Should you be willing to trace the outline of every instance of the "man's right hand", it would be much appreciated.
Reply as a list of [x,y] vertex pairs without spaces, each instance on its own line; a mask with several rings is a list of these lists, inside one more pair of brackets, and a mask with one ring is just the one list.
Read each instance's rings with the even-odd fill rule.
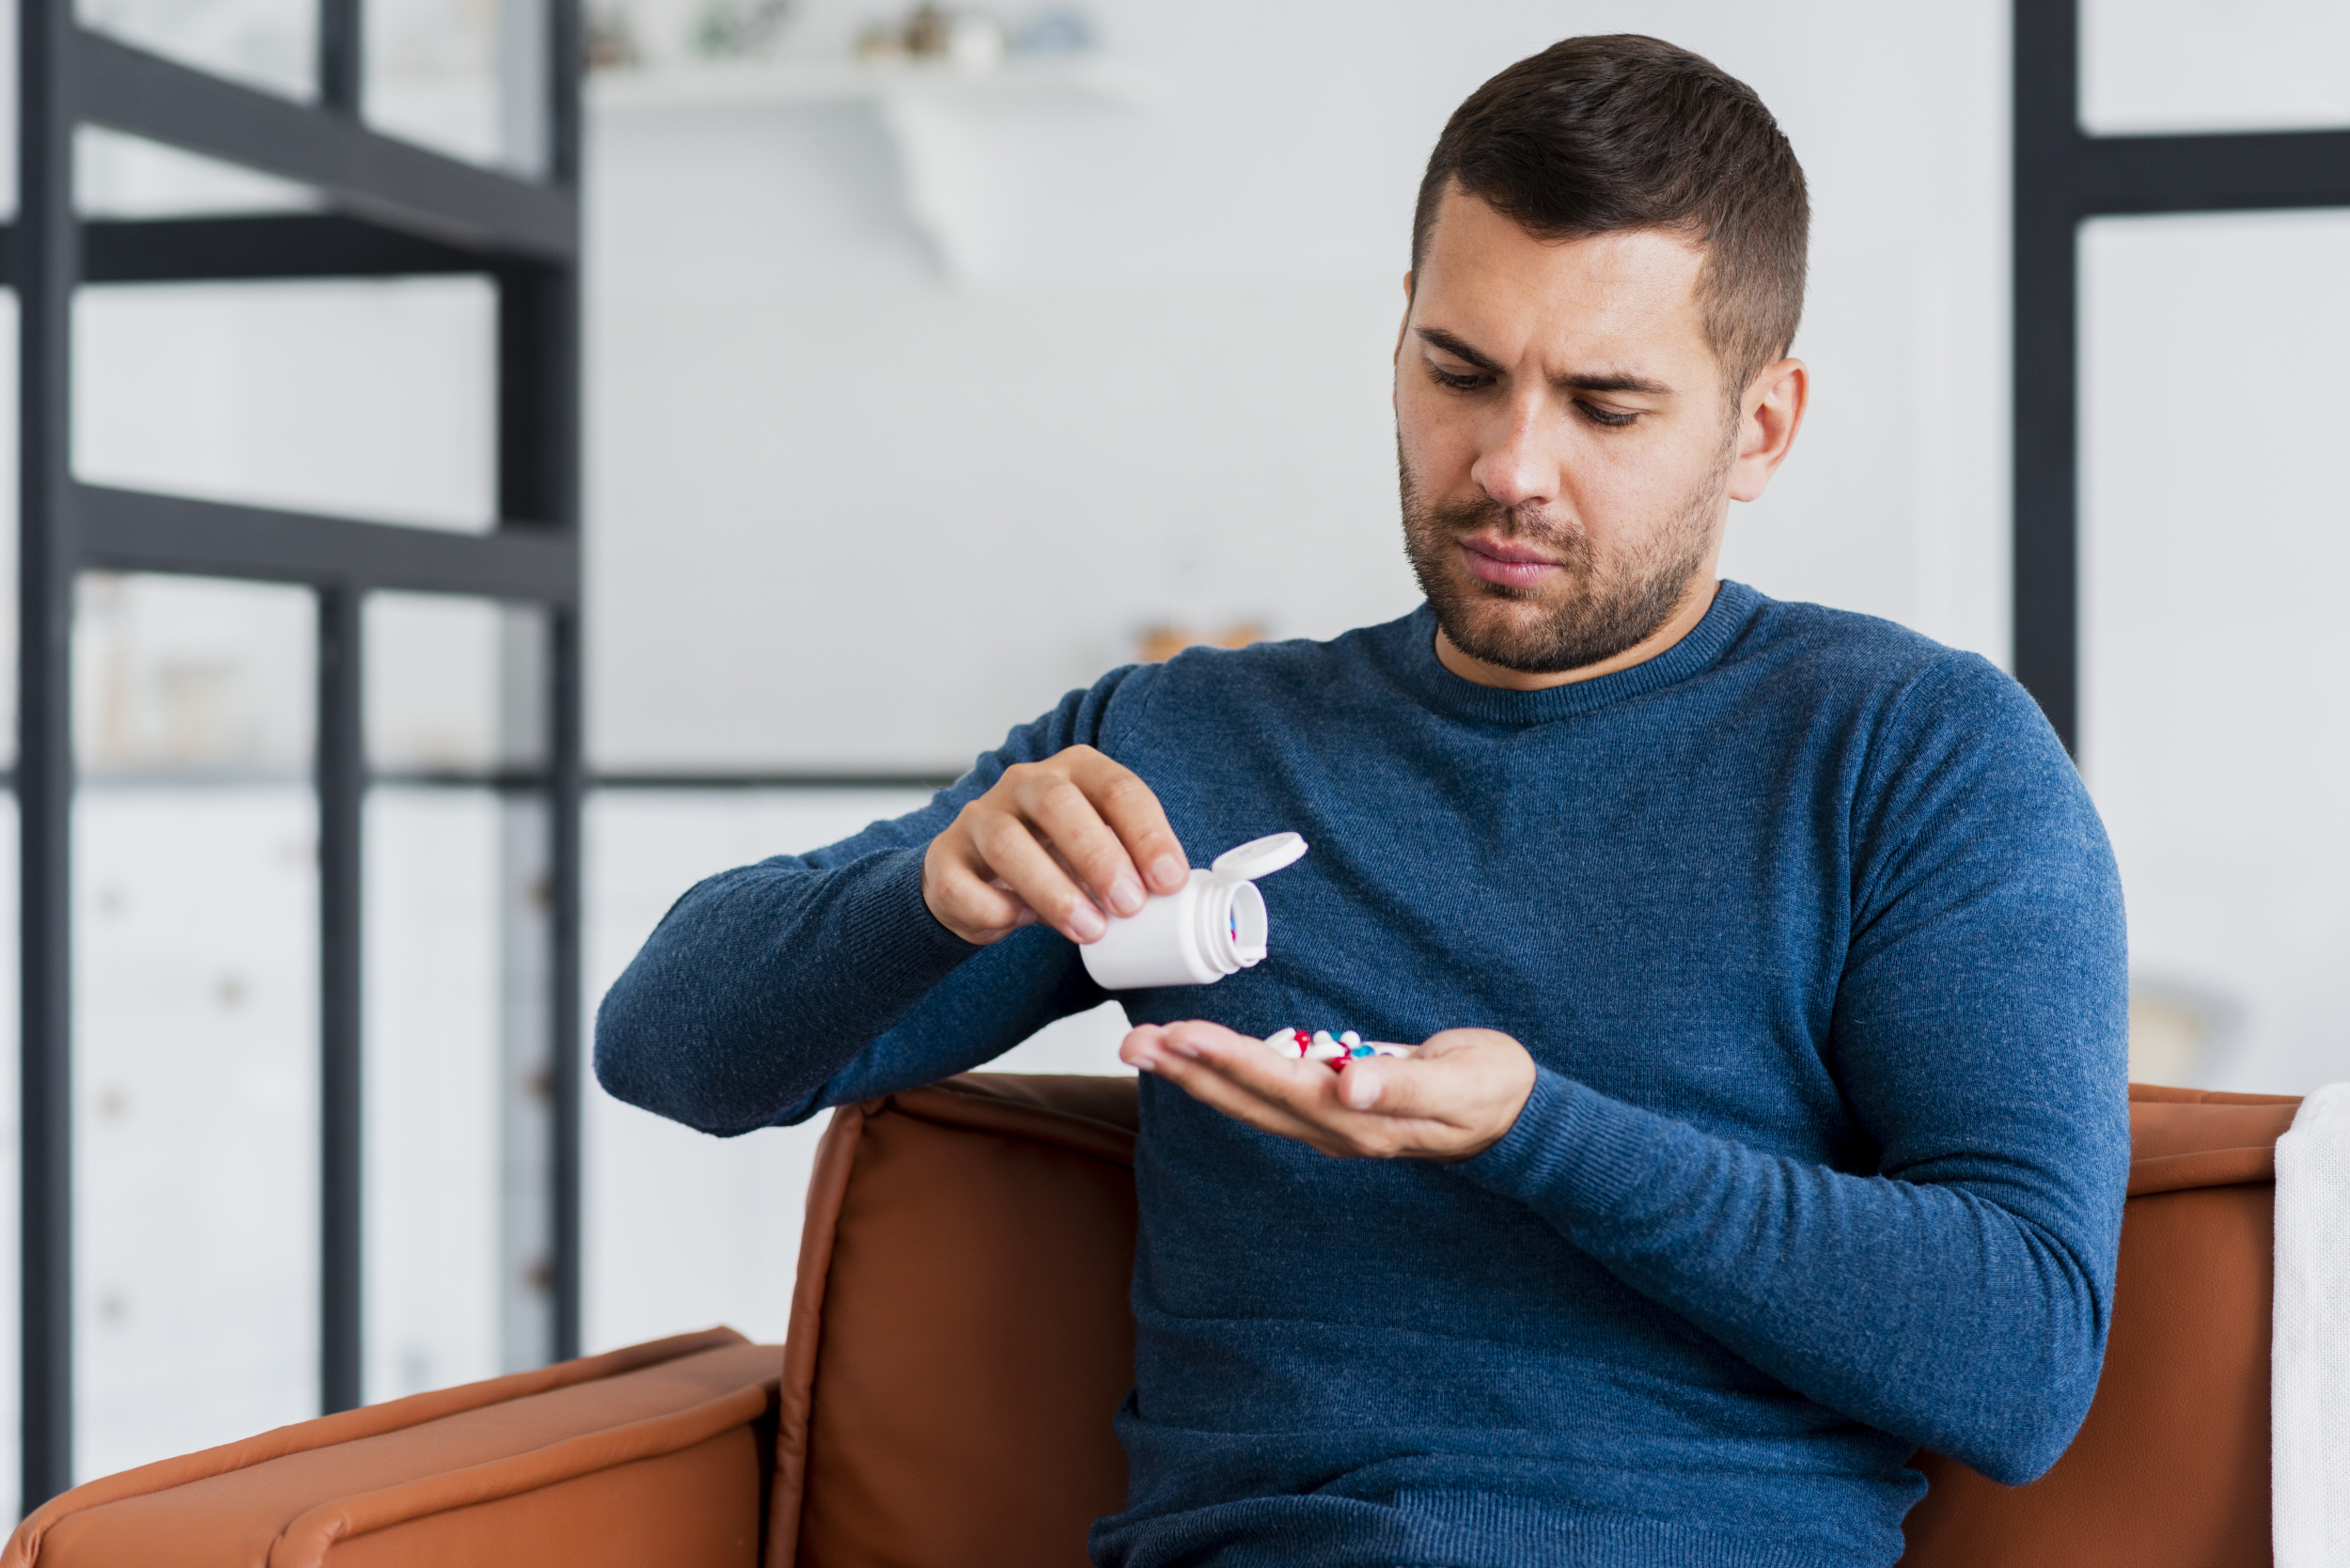
[[924,864],[923,897],[933,917],[967,942],[984,946],[1041,918],[1080,944],[1097,940],[1107,929],[1103,909],[1128,916],[1141,909],[1148,893],[1176,893],[1187,883],[1190,866],[1154,794],[1136,775],[1090,747],[1078,745],[1040,762],[1015,764],[930,843]]

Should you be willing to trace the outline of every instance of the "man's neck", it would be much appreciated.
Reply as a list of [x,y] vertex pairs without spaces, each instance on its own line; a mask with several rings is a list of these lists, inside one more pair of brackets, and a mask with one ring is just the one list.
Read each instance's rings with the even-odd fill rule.
[[1618,654],[1588,666],[1558,672],[1530,672],[1512,669],[1474,657],[1454,645],[1440,627],[1435,635],[1435,651],[1440,663],[1453,674],[1478,684],[1508,690],[1538,691],[1595,679],[1644,663],[1675,646],[1700,622],[1711,606],[1721,584],[1710,569],[1690,582],[1673,614],[1655,632]]

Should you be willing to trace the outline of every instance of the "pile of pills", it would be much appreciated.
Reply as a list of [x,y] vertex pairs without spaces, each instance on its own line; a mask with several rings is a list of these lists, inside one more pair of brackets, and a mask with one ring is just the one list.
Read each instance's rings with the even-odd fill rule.
[[1334,1071],[1340,1071],[1349,1060],[1379,1056],[1404,1057],[1413,1054],[1415,1048],[1392,1043],[1365,1042],[1357,1032],[1348,1028],[1334,1037],[1327,1029],[1310,1032],[1301,1028],[1287,1028],[1267,1036],[1262,1043],[1283,1056],[1312,1061],[1323,1061]]

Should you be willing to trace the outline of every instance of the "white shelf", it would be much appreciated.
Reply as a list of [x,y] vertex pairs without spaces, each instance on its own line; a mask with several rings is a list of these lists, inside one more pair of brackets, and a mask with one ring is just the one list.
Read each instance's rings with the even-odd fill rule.
[[965,283],[986,273],[988,221],[981,171],[975,164],[975,121],[1011,105],[1062,106],[1075,112],[1141,108],[1163,101],[1164,89],[1150,74],[1097,55],[1012,59],[980,71],[940,62],[873,64],[843,60],[712,62],[597,73],[586,85],[589,113],[616,129],[632,122],[696,118],[700,113],[838,105],[862,106],[876,116],[898,152],[902,198],[910,220],[931,243],[948,279]]
[[1157,82],[1146,73],[1116,61],[1087,55],[1011,60],[983,71],[967,71],[944,62],[872,64],[843,60],[781,60],[713,62],[596,72],[587,81],[587,102],[593,112],[630,114],[747,105],[881,104],[891,101],[911,100],[970,107],[1026,102],[1065,101],[1127,107],[1144,106],[1163,96]]

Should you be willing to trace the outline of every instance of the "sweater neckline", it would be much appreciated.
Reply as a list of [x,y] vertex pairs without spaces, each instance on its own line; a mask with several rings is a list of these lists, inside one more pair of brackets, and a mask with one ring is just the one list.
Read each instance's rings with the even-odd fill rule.
[[1404,620],[1409,642],[1402,666],[1409,685],[1432,706],[1460,718],[1487,724],[1528,726],[1590,713],[1622,700],[1677,683],[1708,669],[1717,662],[1762,603],[1762,596],[1745,585],[1723,579],[1705,615],[1680,641],[1648,660],[1599,678],[1535,691],[1521,691],[1486,686],[1456,675],[1443,665],[1434,649],[1437,625],[1433,608],[1424,603]]

